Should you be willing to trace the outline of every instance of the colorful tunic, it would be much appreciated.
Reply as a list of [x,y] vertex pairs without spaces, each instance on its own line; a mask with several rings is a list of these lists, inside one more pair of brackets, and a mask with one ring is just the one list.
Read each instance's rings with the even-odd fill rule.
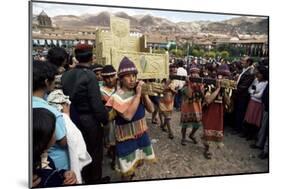
[[[115,146],[116,142],[115,131],[115,120],[109,120],[108,124],[106,125],[104,125],[104,140],[105,144],[107,147],[111,146]],[[102,100],[104,103],[105,104],[106,104],[110,97],[114,94],[115,90],[115,88],[110,88],[104,85],[103,84],[100,88]],[[113,113],[112,112],[111,107],[109,110],[109,114]]]
[[102,99],[102,101],[106,103],[113,94],[115,92],[115,88],[110,88],[106,86],[102,85],[103,86],[100,86],[101,95]]
[[181,107],[181,119],[180,117],[181,126],[184,128],[190,127],[197,128],[201,126],[202,122],[202,103],[203,95],[201,91],[203,90],[204,86],[203,84],[195,84],[191,83],[191,88],[193,89],[192,96],[190,97],[188,97],[188,88],[186,85],[183,89],[183,99]]
[[147,133],[147,129],[148,129],[145,118],[145,108],[143,104],[144,103],[140,103],[135,114],[132,119],[129,121],[123,118],[121,115],[123,113],[129,108],[135,95],[135,91],[130,91],[126,92],[121,89],[114,93],[105,105],[111,107],[118,112],[115,119],[116,127],[115,134],[117,143],[116,144],[116,153],[117,157],[116,170],[126,177],[133,174],[135,169],[139,163],[143,160],[155,160],[155,156],[149,137]]
[[[205,108],[204,107],[203,114],[203,137],[206,142],[222,142],[223,140],[223,118],[224,114],[223,95],[223,91],[221,91],[225,89],[221,89],[221,90],[214,101]],[[205,93],[206,95],[210,95],[217,89],[213,86],[209,86],[205,89]]]
[[159,105],[160,113],[162,113],[164,115],[165,119],[170,119],[172,115],[174,103],[174,99],[176,91],[175,89],[176,87],[175,83],[172,81],[170,81],[166,84],[165,89],[163,95],[163,97],[160,97],[159,101]]

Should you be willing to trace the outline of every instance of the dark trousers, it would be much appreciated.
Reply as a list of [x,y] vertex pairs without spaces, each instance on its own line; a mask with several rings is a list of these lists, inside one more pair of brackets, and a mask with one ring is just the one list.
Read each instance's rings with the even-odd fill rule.
[[268,153],[268,144],[269,128],[269,113],[265,111],[263,113],[263,117],[261,127],[258,134],[258,139],[256,143],[256,145],[262,148],[263,148],[265,153]]
[[181,105],[182,98],[182,94],[181,90],[178,90],[178,91],[175,96],[174,101],[174,106],[178,111],[180,109]]
[[86,185],[87,184],[101,183],[102,174],[102,170],[103,150],[103,128],[97,122],[92,114],[83,114],[75,112],[74,115],[76,124],[78,128],[81,132],[85,141],[88,153],[89,153],[92,158],[92,162],[88,165],[83,168],[82,173],[82,177]]
[[239,132],[241,132],[243,129],[243,124],[244,118],[246,113],[249,100],[249,98],[247,97],[241,97],[236,99],[235,108],[235,130]]

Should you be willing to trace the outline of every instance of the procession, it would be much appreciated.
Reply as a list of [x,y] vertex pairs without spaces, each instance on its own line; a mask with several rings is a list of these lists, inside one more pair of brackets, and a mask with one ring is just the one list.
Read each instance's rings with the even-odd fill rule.
[[160,53],[147,46],[147,37],[130,35],[130,23],[126,18],[110,17],[110,30],[96,30],[95,45],[81,40],[70,46],[56,44],[46,44],[40,47],[33,42],[32,61],[32,138],[32,187],[54,187],[68,185],[97,184],[143,180],[246,173],[268,172],[269,144],[269,63],[268,56],[259,52],[257,47],[255,56],[248,51],[240,54],[230,59],[222,53],[217,56],[199,56],[188,54],[177,54],[178,49],[173,51],[167,48]]

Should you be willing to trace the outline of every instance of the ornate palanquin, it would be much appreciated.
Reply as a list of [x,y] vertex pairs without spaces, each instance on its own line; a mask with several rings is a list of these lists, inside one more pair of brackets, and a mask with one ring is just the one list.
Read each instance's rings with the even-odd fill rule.
[[105,64],[109,64],[113,65],[117,70],[119,65],[119,64],[123,57],[126,56],[132,61],[134,62],[139,72],[138,78],[143,79],[149,79],[154,78],[159,79],[168,78],[169,74],[168,63],[169,65],[169,60],[168,53],[162,54],[150,53],[146,45],[146,36],[130,35],[130,24],[128,19],[110,16],[110,31],[106,31],[99,28],[96,33],[96,55],[97,63],[105,65]]

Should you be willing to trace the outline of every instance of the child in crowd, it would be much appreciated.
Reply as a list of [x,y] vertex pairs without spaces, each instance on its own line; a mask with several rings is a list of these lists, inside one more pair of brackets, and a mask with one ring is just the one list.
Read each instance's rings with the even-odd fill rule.
[[[189,134],[189,138],[192,140],[194,144],[198,143],[197,139],[195,138],[195,134],[196,132],[202,124],[202,102],[204,91],[204,85],[201,83],[197,83],[191,82],[188,80],[183,90],[183,101],[181,107],[181,116],[180,120],[182,129],[181,131],[182,135],[181,145],[186,145],[187,144],[186,135],[186,131],[188,127],[191,127],[192,129],[191,133]],[[194,64],[190,66],[190,70],[191,77],[199,78],[200,69]]]
[[[170,122],[172,115],[173,110],[174,102],[175,95],[177,91],[176,90],[176,86],[175,82],[172,82],[175,80],[169,80],[164,83],[164,92],[163,97],[160,97],[159,103],[160,115],[160,119],[161,123],[160,127],[161,127],[163,131],[166,131],[166,127],[168,128],[169,138],[172,139],[175,137],[171,128],[171,124]],[[163,120],[164,118],[164,122]]]
[[[101,75],[103,79],[103,85],[100,86],[101,95],[103,103],[106,104],[109,99],[115,92],[117,88],[117,82],[116,71],[112,65],[106,65],[101,72]],[[114,169],[115,167],[115,146],[116,142],[115,133],[115,122],[114,120],[116,112],[113,109],[108,107],[107,108],[109,112],[109,120],[108,124],[104,125],[104,138],[105,146],[108,150],[108,154],[111,158],[112,159],[111,164],[111,168]]]
[[225,104],[230,104],[230,96],[226,92],[226,88],[221,88],[220,81],[222,79],[227,79],[231,74],[227,65],[228,64],[223,64],[218,67],[217,86],[211,85],[206,85],[205,90],[205,105],[203,111],[203,136],[204,144],[205,148],[204,155],[206,159],[211,159],[212,157],[211,147],[214,145],[218,145],[218,147],[222,147],[223,145],[224,119],[224,110]]
[[77,183],[75,172],[62,169],[58,170],[55,166],[54,162],[48,155],[47,151],[50,147],[54,145],[56,141],[55,136],[55,125],[56,119],[53,113],[48,110],[44,108],[33,108],[33,178],[36,177],[41,181],[32,187],[56,187],[64,185],[73,185]]
[[118,74],[120,82],[120,89],[115,92],[110,98],[106,104],[106,106],[111,107],[118,113],[115,119],[116,127],[115,133],[116,139],[116,155],[117,160],[115,169],[122,174],[122,180],[131,180],[135,174],[135,170],[138,166],[142,165],[144,160],[155,161],[155,155],[147,131],[148,128],[145,117],[145,109],[151,114],[154,110],[153,104],[148,95],[142,95],[142,89],[143,81],[137,81],[137,69],[133,62],[126,57],[124,57],[119,65]]

